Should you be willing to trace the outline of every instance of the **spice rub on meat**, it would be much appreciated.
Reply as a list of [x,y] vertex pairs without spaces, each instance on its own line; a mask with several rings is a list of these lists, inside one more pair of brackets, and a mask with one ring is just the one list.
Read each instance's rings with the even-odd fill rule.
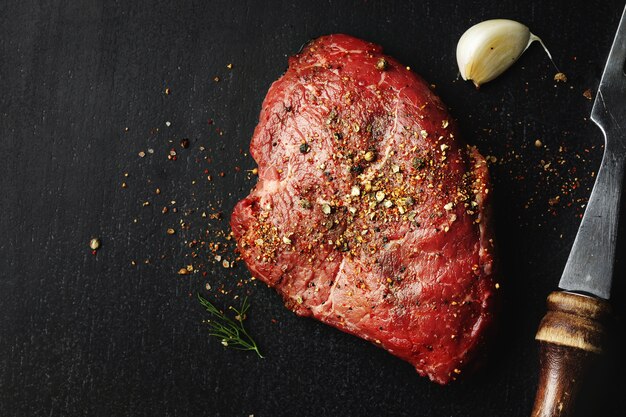
[[455,125],[441,101],[423,80],[393,58],[383,55],[381,47],[346,35],[327,35],[311,42],[297,55],[290,58],[288,71],[272,85],[264,101],[249,150],[258,164],[259,181],[251,194],[236,205],[230,222],[240,253],[253,275],[281,293],[289,309],[370,341],[412,364],[419,373],[442,385],[458,377],[478,351],[492,322],[498,286],[492,275],[492,242],[489,224],[489,180],[486,162],[476,149],[459,142]]

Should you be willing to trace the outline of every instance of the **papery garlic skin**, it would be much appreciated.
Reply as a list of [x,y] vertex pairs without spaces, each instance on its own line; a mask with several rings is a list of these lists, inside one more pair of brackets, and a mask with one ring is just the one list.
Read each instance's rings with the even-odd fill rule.
[[457,45],[456,53],[457,61],[461,75],[464,80],[471,80],[477,88],[481,85],[496,78],[512,65],[517,60],[533,41],[540,39],[531,33],[528,27],[516,21],[504,19],[495,19],[481,22],[468,29],[461,37]]

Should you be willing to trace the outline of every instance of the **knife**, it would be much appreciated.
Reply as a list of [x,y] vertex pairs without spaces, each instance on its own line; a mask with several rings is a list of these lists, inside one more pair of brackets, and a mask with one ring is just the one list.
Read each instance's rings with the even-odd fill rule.
[[547,312],[540,323],[536,338],[540,347],[540,369],[539,382],[532,417],[543,417],[568,416],[572,414],[575,398],[580,388],[583,377],[596,355],[601,353],[604,330],[603,322],[609,314],[609,303],[618,225],[620,200],[624,175],[624,165],[626,154],[626,76],[624,72],[624,63],[626,59],[626,7],[618,27],[600,83],[591,113],[591,119],[600,127],[605,139],[604,154],[590,198],[559,284],[560,291],[551,292],[547,300]]

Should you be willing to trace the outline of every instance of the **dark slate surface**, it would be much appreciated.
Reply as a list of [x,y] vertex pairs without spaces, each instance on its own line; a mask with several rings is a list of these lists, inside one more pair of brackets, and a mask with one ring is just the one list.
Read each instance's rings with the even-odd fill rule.
[[[476,2],[299,1],[155,1],[140,6],[128,1],[21,1],[2,1],[0,5],[0,416],[376,416],[525,416],[529,414],[536,380],[537,356],[533,336],[548,293],[556,286],[602,151],[600,133],[587,119],[592,104],[581,93],[596,86],[622,9],[622,1],[534,2],[480,0]],[[216,205],[227,213],[254,183],[235,168],[250,169],[255,163],[245,154],[266,89],[286,68],[286,58],[312,37],[340,31],[374,41],[433,83],[464,130],[466,140],[499,160],[492,166],[503,289],[506,296],[500,334],[484,368],[476,376],[444,388],[417,376],[411,367],[367,343],[310,320],[294,317],[273,291],[261,285],[247,285],[224,297],[215,291],[221,282],[228,288],[247,274],[241,265],[230,271],[218,265],[203,267],[208,275],[179,276],[174,272],[187,263],[184,239],[200,235],[208,223],[190,215],[191,229],[168,237],[163,230],[177,225],[185,209]],[[454,52],[457,39],[470,24],[499,16],[525,21],[547,43],[569,82],[554,87],[554,69],[538,46],[532,46],[515,67],[479,92],[458,80]],[[252,308],[248,322],[267,358],[224,349],[201,322],[205,315],[190,294],[203,290],[207,282],[214,287],[208,295],[223,307],[237,294],[250,293]],[[581,410],[581,415],[623,416],[625,363],[612,355]],[[623,335],[624,299],[623,266],[618,262],[613,335]],[[172,163],[164,155],[181,137],[189,137],[193,145]],[[103,246],[95,257],[86,246],[92,236],[102,237]],[[175,199],[182,213],[161,215],[160,207]],[[214,162],[197,161],[204,145]],[[210,184],[203,180],[205,164],[216,179]],[[140,159],[136,153],[151,146],[156,153]],[[224,220],[211,222],[210,233],[225,226]],[[561,194],[560,204],[552,208],[547,200]],[[546,146],[540,150],[531,145],[539,137]],[[626,347],[613,340],[614,352]]]

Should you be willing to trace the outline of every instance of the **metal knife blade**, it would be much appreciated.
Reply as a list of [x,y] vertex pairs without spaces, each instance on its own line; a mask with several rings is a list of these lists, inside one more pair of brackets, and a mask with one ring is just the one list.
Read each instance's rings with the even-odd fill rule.
[[610,299],[611,285],[618,226],[619,211],[624,175],[624,165],[626,154],[626,76],[624,72],[624,63],[626,59],[626,8],[625,8],[602,76],[590,118],[600,127],[605,139],[605,149],[603,157],[590,198],[559,284],[560,289],[592,295],[605,299]]

